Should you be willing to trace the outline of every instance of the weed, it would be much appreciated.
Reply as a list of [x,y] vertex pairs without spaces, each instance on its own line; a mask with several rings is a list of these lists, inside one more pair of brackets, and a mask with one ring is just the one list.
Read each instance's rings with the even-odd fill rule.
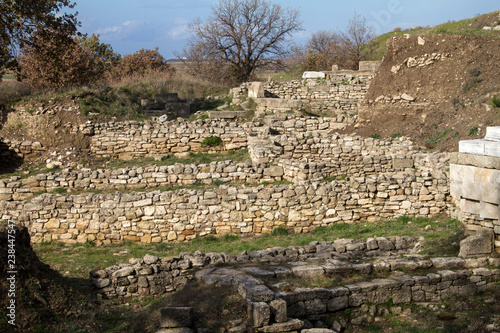
[[271,233],[271,236],[284,236],[288,235],[288,231],[285,227],[279,226],[273,229]]
[[500,107],[500,98],[499,98],[495,96],[494,96],[492,100],[492,106],[496,107]]
[[376,133],[373,134],[372,135],[371,133],[370,138],[376,139],[380,139],[381,137],[381,135]]
[[472,68],[467,70],[467,76],[466,80],[462,85],[462,90],[465,94],[466,93],[478,86],[476,85],[484,80],[480,77],[481,71],[477,68]]
[[468,136],[475,136],[479,134],[479,130],[478,126],[475,126],[471,128],[469,132]]
[[67,189],[62,187],[58,187],[60,188],[54,188],[51,192],[51,193],[58,194],[65,194],[67,193]]
[[391,138],[393,139],[401,137],[405,136],[404,135],[404,133],[393,133],[392,135],[391,133]]
[[448,135],[452,130],[450,129],[445,129],[443,132],[439,132],[437,133],[433,136],[429,138],[428,139],[426,143],[432,145],[437,143],[442,139],[447,137]]
[[222,145],[222,140],[220,137],[216,136],[211,136],[203,139],[203,140],[201,143],[202,146],[209,146],[211,147],[218,146]]

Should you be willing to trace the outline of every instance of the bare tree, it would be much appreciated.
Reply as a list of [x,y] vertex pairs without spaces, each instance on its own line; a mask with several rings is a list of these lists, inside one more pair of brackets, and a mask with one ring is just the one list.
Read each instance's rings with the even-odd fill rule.
[[345,31],[340,33],[342,40],[343,46],[351,63],[351,67],[354,69],[359,69],[359,61],[366,59],[369,52],[366,47],[369,41],[371,41],[375,36],[373,29],[373,27],[368,24],[366,18],[354,13],[353,17],[349,21],[348,25]]
[[330,31],[319,31],[313,34],[305,46],[305,52],[304,56],[305,62],[304,70],[329,70],[333,64],[343,65],[345,61],[345,53],[342,47],[342,42],[341,37],[337,33]]
[[266,0],[220,0],[218,4],[212,9],[212,13],[205,23],[198,19],[190,25],[190,30],[195,35],[188,45],[189,49],[185,52],[185,56],[196,52],[198,58],[207,61],[220,61],[227,64],[233,78],[240,82],[247,81],[255,70],[281,58],[288,53],[287,39],[295,32],[302,30],[302,24],[299,18],[299,11],[292,9],[283,9],[280,5],[272,3]]

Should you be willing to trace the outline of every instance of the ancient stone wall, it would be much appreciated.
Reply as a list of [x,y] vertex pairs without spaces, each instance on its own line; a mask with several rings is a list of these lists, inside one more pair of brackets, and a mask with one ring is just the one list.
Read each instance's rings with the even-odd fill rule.
[[[248,324],[267,332],[290,331],[292,325],[297,325],[296,329],[300,329],[304,323],[300,320],[308,320],[323,315],[348,309],[352,309],[370,316],[380,312],[401,314],[402,310],[400,306],[412,302],[438,302],[458,295],[469,296],[500,282],[500,269],[492,269],[486,265],[498,265],[498,259],[465,259],[451,257],[426,259],[400,259],[398,254],[411,252],[418,243],[412,237],[394,237],[390,239],[381,237],[365,241],[339,240],[332,242],[313,242],[303,247],[271,248],[249,253],[245,251],[237,255],[230,255],[223,253],[204,253],[185,254],[172,258],[159,258],[148,254],[143,259],[131,259],[129,263],[91,271],[91,281],[99,293],[108,298],[160,295],[182,288],[190,279],[197,279],[209,284],[218,284],[231,288],[247,301]],[[305,288],[286,282],[267,284],[275,278],[284,279],[331,279],[340,274],[354,274],[368,277],[374,274],[386,275],[402,270],[408,274],[393,274],[399,277],[373,279],[344,285],[319,288]],[[368,263],[358,261],[354,263],[327,258],[345,256],[364,254],[386,255],[383,259],[376,259]],[[431,271],[424,275],[410,275],[419,268]],[[315,265],[304,264],[314,258]],[[223,263],[229,266],[219,268],[215,266]],[[290,268],[282,262],[293,263]],[[268,268],[262,262],[271,262]],[[261,261],[258,266],[252,262]]]
[[0,208],[4,218],[13,219],[28,226],[34,242],[55,240],[69,243],[94,241],[98,244],[107,244],[129,240],[147,243],[156,242],[182,241],[210,234],[255,234],[270,233],[275,227],[282,226],[296,233],[308,232],[314,228],[340,222],[352,222],[362,220],[381,220],[404,214],[430,217],[441,212],[446,212],[449,207],[448,188],[431,176],[416,176],[410,169],[403,172],[374,175],[363,177],[353,177],[326,182],[297,185],[223,186],[212,189],[193,190],[185,189],[164,192],[160,191],[149,192],[100,194],[88,193],[68,195],[43,194],[28,201],[0,201]]
[[460,141],[459,152],[451,155],[450,167],[451,179],[450,185],[452,198],[457,208],[457,217],[464,223],[467,234],[473,234],[481,228],[487,228],[494,231],[494,245],[496,252],[500,252],[500,127],[488,127],[485,139],[481,139]]

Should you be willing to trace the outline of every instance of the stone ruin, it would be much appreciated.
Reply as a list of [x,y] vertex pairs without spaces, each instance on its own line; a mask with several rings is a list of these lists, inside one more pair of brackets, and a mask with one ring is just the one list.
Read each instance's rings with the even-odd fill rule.
[[500,191],[500,127],[487,127],[486,135],[484,139],[460,141],[459,146],[459,152],[452,154],[450,161],[450,193],[458,208],[456,216],[464,223],[467,233],[474,236],[463,241],[461,248],[461,256],[489,255],[493,252],[500,253],[500,223],[499,219]]
[[[170,116],[170,119],[180,117],[188,118],[191,113],[190,110],[190,104],[185,102],[180,102],[177,93],[167,93],[163,94],[155,94],[154,99],[141,99],[141,112],[145,114],[145,115],[159,117],[163,116]],[[161,119],[168,119],[165,117]]]

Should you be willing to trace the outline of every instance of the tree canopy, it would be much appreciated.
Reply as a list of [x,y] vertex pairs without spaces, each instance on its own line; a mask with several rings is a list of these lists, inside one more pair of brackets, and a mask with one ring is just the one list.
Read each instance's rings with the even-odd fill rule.
[[62,12],[65,8],[71,9],[76,4],[68,0],[2,0],[0,3],[0,74],[6,70],[13,70],[17,69],[17,56],[21,48],[32,45],[35,38],[43,38],[48,39],[48,35],[55,37],[62,42],[67,41],[72,43],[72,36],[76,33],[78,22],[76,18],[76,14],[70,14]]
[[299,18],[299,11],[294,9],[285,9],[278,5],[266,0],[220,0],[212,9],[210,17],[203,23],[199,18],[190,25],[190,29],[194,36],[189,45],[189,49],[184,53],[188,55],[196,53],[198,57],[208,61],[223,61],[228,67],[234,79],[238,81],[247,81],[255,69],[266,65],[270,62],[278,60],[288,53],[287,38],[296,32],[302,30],[302,24]]

